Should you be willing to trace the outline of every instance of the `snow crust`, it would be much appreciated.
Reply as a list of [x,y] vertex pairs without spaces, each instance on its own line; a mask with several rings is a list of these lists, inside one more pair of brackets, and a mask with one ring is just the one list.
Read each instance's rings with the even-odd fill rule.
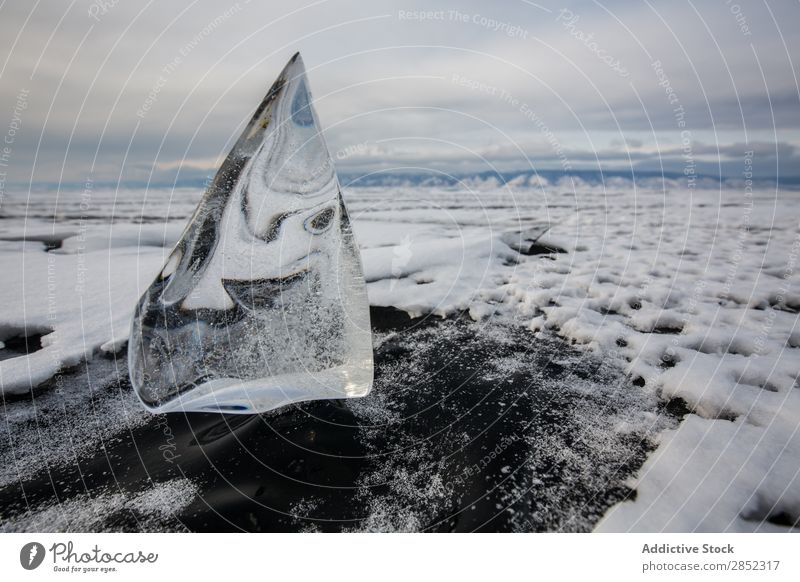
[[[595,186],[573,180],[556,184],[449,188],[352,188],[345,195],[362,252],[371,305],[394,306],[413,314],[467,312],[475,321],[497,318],[543,333],[554,333],[587,350],[614,361],[644,393],[684,404],[690,412],[677,429],[661,432],[657,448],[631,484],[638,496],[611,509],[598,524],[599,531],[780,531],[800,519],[800,330],[799,326],[800,199],[795,191],[748,190],[734,185],[686,190],[680,183],[652,182],[642,186],[620,181]],[[0,229],[0,293],[0,341],[41,333],[42,350],[0,361],[0,387],[5,395],[23,394],[47,384],[58,372],[103,352],[119,351],[125,345],[133,305],[162,265],[200,193],[178,190],[171,192],[125,192],[124,204],[116,192],[94,192],[90,213],[81,210],[80,200],[61,198],[55,211],[45,195],[6,197]],[[542,223],[550,227],[538,242],[567,252],[524,255],[509,246],[508,237]]]
[[11,517],[0,525],[0,532],[53,532],[130,531],[130,525],[126,528],[121,525],[124,520],[134,521],[139,532],[151,532],[172,531],[181,525],[176,516],[194,500],[197,494],[196,485],[186,478],[176,478],[169,481],[156,483],[150,488],[134,494],[111,490],[81,494],[63,502]]

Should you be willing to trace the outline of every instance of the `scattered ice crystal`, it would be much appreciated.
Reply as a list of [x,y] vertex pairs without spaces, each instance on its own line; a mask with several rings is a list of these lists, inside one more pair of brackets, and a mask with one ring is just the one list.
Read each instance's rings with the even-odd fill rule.
[[186,411],[263,412],[294,402],[365,396],[370,390],[373,373],[372,346],[366,288],[359,254],[332,162],[313,108],[302,60],[298,54],[291,59],[266,96],[215,177],[159,275],[143,295],[134,314],[129,349],[131,382],[144,405],[153,412]]

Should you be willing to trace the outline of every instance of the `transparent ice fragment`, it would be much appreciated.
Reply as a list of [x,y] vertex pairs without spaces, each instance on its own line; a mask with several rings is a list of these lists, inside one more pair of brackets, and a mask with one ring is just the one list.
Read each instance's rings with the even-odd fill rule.
[[129,362],[132,385],[145,407],[153,412],[188,411],[213,411],[257,414],[292,402],[365,396],[371,388],[373,369],[369,308],[360,257],[333,165],[314,111],[302,60],[298,53],[287,64],[217,173],[159,275],[143,295],[134,314],[129,345]]

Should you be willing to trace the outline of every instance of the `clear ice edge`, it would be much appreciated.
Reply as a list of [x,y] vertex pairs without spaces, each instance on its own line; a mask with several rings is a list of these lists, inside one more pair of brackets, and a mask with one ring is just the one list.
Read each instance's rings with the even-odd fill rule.
[[140,298],[132,322],[128,351],[131,383],[142,404],[151,412],[206,411],[237,413],[262,413],[294,402],[366,396],[372,386],[373,362],[368,300],[361,262],[333,164],[318,123],[301,57],[298,52],[284,68],[218,171],[158,276]]

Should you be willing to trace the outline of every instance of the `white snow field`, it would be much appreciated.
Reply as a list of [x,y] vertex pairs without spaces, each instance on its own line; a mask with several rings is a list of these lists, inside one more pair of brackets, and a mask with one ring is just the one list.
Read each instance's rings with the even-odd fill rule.
[[[348,188],[345,195],[362,252],[371,305],[396,307],[412,314],[468,312],[475,321],[496,318],[546,334],[556,334],[618,366],[632,378],[634,388],[666,400],[681,399],[691,411],[677,429],[661,432],[657,446],[631,484],[637,497],[613,506],[596,526],[601,531],[785,531],[800,518],[800,273],[800,192],[750,188],[732,183],[688,190],[682,182],[609,180],[601,187],[572,178],[553,184],[474,182],[455,188],[412,187]],[[0,207],[0,343],[41,334],[41,349],[27,355],[12,354],[0,344],[0,389],[9,397],[35,390],[62,370],[125,346],[133,307],[158,270],[202,193],[196,190],[95,190],[7,194]],[[540,238],[544,253],[528,248],[547,225],[550,229]]]

